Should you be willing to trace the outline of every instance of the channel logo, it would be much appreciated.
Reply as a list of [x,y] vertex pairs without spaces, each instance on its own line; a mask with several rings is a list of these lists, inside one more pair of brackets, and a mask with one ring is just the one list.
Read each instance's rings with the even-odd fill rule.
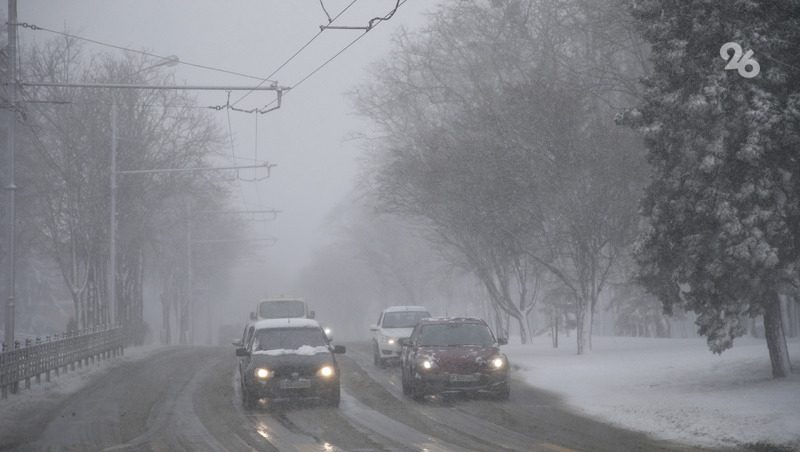
[[[724,70],[731,70],[736,69],[741,77],[748,78],[752,78],[758,75],[760,71],[760,66],[758,62],[752,58],[754,52],[751,49],[744,53],[742,48],[737,42],[726,42],[720,49],[720,56],[728,62]],[[733,52],[731,55],[731,49]]]

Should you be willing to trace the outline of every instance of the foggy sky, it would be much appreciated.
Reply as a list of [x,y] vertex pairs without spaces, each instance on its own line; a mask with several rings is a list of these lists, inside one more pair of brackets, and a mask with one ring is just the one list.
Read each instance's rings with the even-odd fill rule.
[[[258,143],[256,152],[256,115],[230,112],[237,157],[262,159],[277,164],[270,179],[257,183],[241,183],[233,187],[238,209],[278,209],[283,211],[275,222],[254,223],[253,236],[276,236],[280,241],[261,252],[267,266],[259,266],[251,261],[244,262],[237,273],[242,293],[232,297],[247,298],[284,292],[296,272],[305,264],[314,248],[329,238],[324,219],[352,188],[357,169],[358,144],[345,139],[354,132],[362,132],[366,124],[354,116],[344,93],[364,78],[366,66],[386,55],[392,34],[402,26],[413,29],[425,22],[424,10],[431,8],[431,2],[411,1],[404,4],[390,21],[381,24],[321,71],[285,97],[282,109],[258,117]],[[53,2],[49,0],[28,0],[19,2],[18,21],[161,55],[177,55],[181,60],[264,77],[268,75],[312,37],[327,20],[318,0],[260,0],[223,2],[215,0],[154,1],[150,0]],[[359,35],[360,31],[328,30],[275,77],[280,85],[291,86]],[[181,65],[172,68],[179,84],[253,86],[257,81]],[[369,18],[386,14],[395,5],[393,0],[358,1],[336,24],[341,25],[365,25]],[[57,36],[49,32],[20,29],[20,45],[24,46]],[[197,92],[199,106],[225,104],[225,92]],[[273,93],[255,93],[238,106],[244,108],[260,107],[272,100]],[[121,57],[123,52],[84,42],[85,53],[102,52]],[[332,16],[342,10],[350,0],[325,0],[325,5]],[[227,113],[223,111],[212,113],[227,133]],[[231,155],[230,145],[226,145],[226,154]],[[243,170],[242,177],[253,176]],[[249,164],[243,158],[237,164]]]

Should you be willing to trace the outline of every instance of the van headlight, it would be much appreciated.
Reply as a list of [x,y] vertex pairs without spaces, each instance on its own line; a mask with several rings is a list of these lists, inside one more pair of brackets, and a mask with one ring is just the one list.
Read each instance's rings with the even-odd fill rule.
[[270,377],[271,376],[271,372],[266,368],[256,368],[254,372],[256,378],[262,379],[266,379]]
[[334,376],[335,374],[335,370],[333,366],[329,365],[325,365],[319,369],[318,373],[321,377],[326,378],[330,378]]

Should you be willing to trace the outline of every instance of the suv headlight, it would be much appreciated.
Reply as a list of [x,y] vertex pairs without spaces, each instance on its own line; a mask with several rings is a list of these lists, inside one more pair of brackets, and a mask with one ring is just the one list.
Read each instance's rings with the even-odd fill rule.
[[389,345],[393,345],[397,342],[396,338],[387,336],[381,336],[383,341]]
[[417,367],[422,370],[428,370],[435,369],[437,366],[436,362],[431,358],[429,357],[422,357],[424,358],[419,358],[417,361],[418,366]]
[[256,368],[254,372],[256,378],[263,379],[268,379],[272,374],[269,369],[265,368]]
[[503,355],[496,355],[489,359],[489,365],[490,369],[494,370],[498,370],[503,369],[507,367],[507,358]]

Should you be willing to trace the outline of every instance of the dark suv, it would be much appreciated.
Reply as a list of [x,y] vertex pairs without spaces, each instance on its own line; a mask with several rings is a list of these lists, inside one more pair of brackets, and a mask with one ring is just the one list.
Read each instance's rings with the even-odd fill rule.
[[249,336],[244,347],[237,349],[236,353],[241,359],[239,364],[243,405],[247,408],[252,408],[259,399],[266,398],[271,400],[292,399],[314,399],[321,400],[331,406],[338,406],[340,399],[340,388],[339,369],[333,353],[345,353],[345,347],[330,345],[324,331],[315,320],[301,318],[260,320],[253,324],[253,334]]
[[496,339],[489,327],[483,320],[471,318],[439,318],[420,320],[409,338],[401,341],[402,386],[404,394],[412,396],[416,400],[421,400],[427,395],[455,392],[478,393],[489,393],[502,400],[509,399],[510,389],[508,374],[509,364],[506,356],[500,352],[498,346],[508,343],[505,339]]

